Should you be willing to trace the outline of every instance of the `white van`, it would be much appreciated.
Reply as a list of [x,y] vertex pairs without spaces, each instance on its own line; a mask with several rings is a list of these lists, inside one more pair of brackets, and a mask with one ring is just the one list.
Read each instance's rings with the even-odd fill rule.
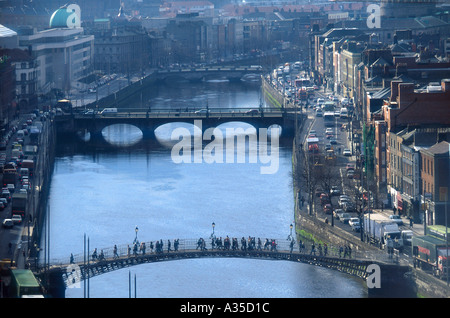
[[101,113],[103,115],[110,114],[114,114],[118,112],[117,108],[106,108],[102,110]]
[[348,116],[348,112],[347,108],[341,108],[340,111],[340,117],[343,118],[347,118]]

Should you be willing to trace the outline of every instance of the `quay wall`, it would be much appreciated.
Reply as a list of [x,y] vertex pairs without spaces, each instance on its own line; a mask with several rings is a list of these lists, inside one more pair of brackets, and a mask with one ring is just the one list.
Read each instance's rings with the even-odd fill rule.
[[271,107],[282,108],[284,104],[284,98],[279,91],[272,86],[267,80],[264,76],[261,76],[262,89],[264,98],[265,99],[267,103],[269,103]]
[[151,74],[147,75],[149,76],[143,77],[137,81],[136,81],[114,93],[113,93],[102,98],[87,105],[86,104],[86,108],[97,109],[102,109],[106,107],[122,107],[127,105],[127,101],[134,95],[140,93],[144,90],[148,88],[148,86],[157,82],[157,79]]

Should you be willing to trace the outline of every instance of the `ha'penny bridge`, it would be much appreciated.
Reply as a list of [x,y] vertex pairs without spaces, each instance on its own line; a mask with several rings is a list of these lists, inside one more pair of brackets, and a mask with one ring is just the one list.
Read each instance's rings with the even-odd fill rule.
[[[202,240],[203,244],[199,244],[199,239],[180,239],[176,245],[174,240],[167,240],[139,243],[139,248],[134,249],[133,244],[104,248],[91,248],[89,253],[74,255],[69,255],[63,260],[51,260],[47,264],[35,265],[34,272],[44,283],[43,285],[53,286],[53,294],[64,297],[65,289],[90,278],[128,267],[150,263],[190,259],[209,258],[241,258],[278,261],[288,261],[318,266],[339,271],[365,280],[370,278],[374,264],[380,269],[381,280],[385,282],[383,291],[390,290],[385,286],[394,282],[398,284],[400,280],[407,278],[409,270],[409,266],[401,266],[397,259],[393,258],[382,252],[352,250],[338,246],[324,246],[316,244],[314,249],[311,243],[299,245],[297,241],[292,244],[290,239],[269,239],[270,244],[266,244],[266,239],[261,239],[262,244],[249,244],[244,247],[240,239],[236,239],[238,243],[234,248],[230,243],[229,247],[212,245],[212,239],[208,239]],[[157,247],[156,242],[163,242],[162,246]],[[170,249],[168,242],[171,241]],[[140,248],[145,245],[145,249]],[[93,255],[95,250],[97,255]]]

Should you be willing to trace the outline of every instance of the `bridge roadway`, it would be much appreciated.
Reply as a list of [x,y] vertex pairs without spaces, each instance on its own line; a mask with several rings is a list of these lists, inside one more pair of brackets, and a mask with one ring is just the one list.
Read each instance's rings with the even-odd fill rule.
[[171,250],[168,252],[168,240],[161,240],[164,244],[162,251],[156,251],[156,248],[150,249],[150,242],[145,242],[146,250],[133,252],[133,244],[118,246],[114,254],[114,247],[97,249],[97,256],[103,252],[104,258],[100,261],[98,257],[93,261],[92,253],[94,249],[90,249],[89,256],[84,254],[74,255],[72,259],[68,256],[66,260],[54,260],[49,264],[34,269],[38,276],[47,277],[53,275],[59,276],[62,280],[65,288],[86,279],[116,270],[140,264],[174,260],[178,260],[209,257],[210,258],[247,258],[267,260],[281,260],[298,262],[325,267],[347,273],[364,279],[368,276],[367,267],[371,264],[397,264],[397,260],[391,259],[384,253],[376,254],[372,252],[352,251],[349,256],[344,250],[340,251],[339,247],[329,246],[326,255],[323,247],[315,246],[315,253],[311,253],[312,245],[303,243],[302,248],[295,241],[291,249],[289,237],[287,239],[269,239],[269,242],[275,241],[276,249],[272,248],[270,243],[266,249],[265,244],[266,239],[262,240],[261,249],[257,244],[252,248],[242,249],[241,239],[237,239],[239,248],[219,248],[211,244],[212,240],[208,238],[204,240],[204,248],[199,247],[199,239],[187,239],[179,240],[178,248],[174,251],[174,240],[171,241]]

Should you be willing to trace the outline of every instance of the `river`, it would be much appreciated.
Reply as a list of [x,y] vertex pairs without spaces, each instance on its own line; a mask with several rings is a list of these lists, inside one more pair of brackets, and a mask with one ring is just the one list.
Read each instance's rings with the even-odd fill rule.
[[[209,237],[215,222],[215,236],[277,238],[287,237],[294,217],[293,191],[291,178],[292,164],[292,143],[281,140],[277,149],[278,163],[276,173],[262,174],[260,169],[267,164],[258,159],[259,152],[248,152],[244,163],[233,162],[215,163],[175,163],[169,146],[163,142],[159,143],[140,141],[140,132],[132,127],[115,126],[103,135],[112,142],[121,145],[112,151],[98,151],[84,146],[81,140],[64,141],[59,144],[51,184],[49,204],[50,222],[50,259],[69,258],[70,253],[77,254],[83,253],[84,234],[89,238],[91,250],[132,243],[136,236],[142,241]],[[309,265],[280,261],[233,259],[194,259],[141,265],[101,275],[90,280],[90,297],[126,298],[129,294],[129,274],[136,278],[136,297],[198,298],[221,297],[246,298],[282,298],[367,297],[367,291],[361,280],[339,272]],[[156,86],[143,97],[155,108],[196,107],[258,107],[261,99],[258,85],[233,84],[217,81],[212,83],[182,84],[170,86]],[[83,297],[83,287],[66,289],[66,296],[70,298]],[[168,140],[173,126],[163,126],[157,134],[157,138]],[[130,149],[126,143],[138,143]],[[252,149],[247,142],[246,149]]]

